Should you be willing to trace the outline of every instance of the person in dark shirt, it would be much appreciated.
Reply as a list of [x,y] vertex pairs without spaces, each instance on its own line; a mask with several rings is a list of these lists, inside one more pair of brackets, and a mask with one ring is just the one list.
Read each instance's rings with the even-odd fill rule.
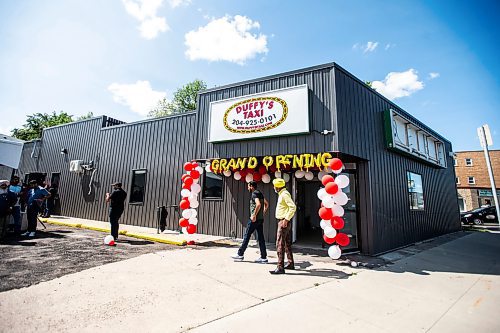
[[7,230],[9,217],[12,213],[13,207],[17,200],[16,194],[8,190],[9,182],[6,180],[0,180],[0,242],[4,238]]
[[113,188],[113,193],[106,193],[106,202],[109,203],[109,215],[111,227],[111,234],[116,242],[118,238],[119,228],[119,220],[124,210],[124,203],[128,194],[122,189],[122,185],[119,181],[112,184]]
[[257,231],[258,240],[261,257],[255,261],[259,263],[267,263],[268,261],[263,229],[264,215],[267,211],[269,205],[268,202],[257,188],[257,183],[254,181],[250,181],[247,186],[248,191],[251,193],[250,206],[250,218],[248,221],[243,241],[237,253],[230,257],[236,260],[244,260],[244,253],[248,245],[250,238],[254,231]]
[[30,190],[28,191],[27,206],[27,211],[28,229],[26,233],[22,234],[22,236],[27,236],[31,238],[35,237],[36,233],[37,221],[37,217],[44,203],[44,201],[50,197],[50,193],[44,188],[39,186],[37,180],[32,180],[29,182]]

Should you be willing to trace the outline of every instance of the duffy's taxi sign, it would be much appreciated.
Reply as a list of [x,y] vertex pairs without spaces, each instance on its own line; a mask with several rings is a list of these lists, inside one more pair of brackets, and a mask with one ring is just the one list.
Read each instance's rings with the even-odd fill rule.
[[287,104],[284,100],[277,97],[254,97],[256,98],[247,99],[234,104],[228,108],[224,115],[224,127],[229,131],[235,133],[253,133],[260,132],[275,128],[282,124],[288,116],[288,108]]
[[210,102],[209,142],[216,142],[274,136],[289,135],[309,132],[309,113],[308,90],[307,84],[294,87],[270,91],[262,93],[217,101]]

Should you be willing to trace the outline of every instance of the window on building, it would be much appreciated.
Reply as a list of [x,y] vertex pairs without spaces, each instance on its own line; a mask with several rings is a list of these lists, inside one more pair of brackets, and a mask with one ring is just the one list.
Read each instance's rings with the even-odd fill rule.
[[465,159],[466,165],[467,166],[473,166],[473,160],[471,158],[467,158]]
[[423,189],[422,178],[420,174],[413,173],[411,172],[407,172],[408,189],[409,195],[410,210],[424,210],[424,202]]
[[456,184],[460,184],[460,180],[459,177],[456,177]]
[[458,164],[457,159],[456,158],[452,159],[454,160],[454,166],[457,166]]
[[144,202],[145,190],[146,180],[146,176],[147,170],[143,169],[138,170],[133,170],[132,181],[130,192],[130,203],[135,203],[139,204]]
[[204,175],[203,185],[202,192],[202,199],[223,199],[223,176],[215,174],[207,171]]
[[465,210],[465,203],[463,198],[461,197],[459,197],[458,200],[460,212],[464,212]]
[[471,176],[469,176],[468,179],[468,184],[475,184],[475,177]]

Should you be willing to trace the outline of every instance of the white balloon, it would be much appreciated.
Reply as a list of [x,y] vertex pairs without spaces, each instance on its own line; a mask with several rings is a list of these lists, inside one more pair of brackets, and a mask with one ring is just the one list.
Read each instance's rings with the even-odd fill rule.
[[318,179],[321,180],[322,180],[323,176],[325,176],[327,173],[324,171],[320,171],[318,174]]
[[334,205],[332,208],[332,210],[334,214],[334,216],[342,217],[344,215],[344,211],[343,207],[338,205]]
[[196,178],[198,179],[193,179],[193,182],[194,184],[198,184],[200,180],[200,178]]
[[331,168],[329,167],[327,167],[325,171],[327,173],[332,173],[333,172]]
[[193,217],[193,215],[190,219],[189,217],[189,220],[188,220],[190,224],[196,225],[198,224],[198,220],[197,217]]
[[189,218],[197,217],[197,210],[195,209],[191,209],[191,217]]
[[309,171],[305,173],[305,179],[309,180],[313,180],[314,176],[315,175],[311,172]]
[[289,182],[290,178],[290,175],[285,173],[284,175],[283,173],[283,179],[286,181],[284,182]]
[[224,176],[228,177],[231,176],[231,171],[229,170],[224,170],[223,172]]
[[192,200],[194,201],[190,201],[190,207],[195,209],[199,207],[199,201]]
[[275,178],[282,178],[282,173],[280,171],[276,171],[274,175],[275,175]]
[[342,253],[340,247],[337,245],[333,245],[329,247],[328,251],[328,255],[333,259],[339,259]]
[[342,192],[340,192],[334,195],[334,199],[336,204],[341,206],[345,205],[348,201],[349,200],[346,194]]
[[246,175],[245,180],[248,184],[250,182],[253,181],[253,175],[254,174],[250,173]]
[[199,166],[194,169],[196,170],[201,174],[199,175],[203,174],[204,169],[202,168],[204,167]]
[[236,171],[233,176],[235,180],[238,180],[238,182],[241,178],[242,177],[239,171]]
[[188,196],[188,200],[191,202],[192,201],[198,201],[198,194],[196,193],[191,193],[189,197]]
[[190,191],[187,189],[182,189],[181,192],[181,196],[184,197],[189,197],[191,195],[191,191]]
[[187,219],[191,218],[193,210],[194,211],[196,210],[192,209],[187,209],[182,211],[182,217],[186,219]]
[[107,235],[104,239],[104,243],[105,245],[109,245],[113,240],[114,242],[114,237],[111,235]]
[[321,220],[320,223],[321,228],[324,229],[328,226],[331,226],[331,222],[326,220]]
[[303,177],[304,177],[305,173],[305,172],[301,170],[297,170],[296,172],[295,170],[295,177],[299,179]]
[[324,229],[324,233],[327,237],[332,238],[333,238],[337,235],[337,231],[330,225],[329,226],[327,225]]
[[349,177],[345,175],[340,175],[336,177],[334,181],[339,187],[340,188],[344,188],[348,186],[350,181],[349,182]]
[[320,200],[324,200],[322,199],[327,195],[328,195],[325,189],[324,188],[320,188],[320,190],[318,190],[317,195]]
[[191,187],[191,192],[197,194],[198,192],[199,194],[201,190],[201,186],[198,184],[193,184]]
[[182,227],[182,233],[184,234],[188,234],[187,229],[186,227]]
[[261,179],[263,183],[270,183],[271,179],[270,175],[268,174],[264,174],[263,176],[262,174],[262,179]]
[[333,173],[338,174],[342,172],[342,168],[338,170],[333,170]]
[[328,195],[327,195],[323,198],[322,202],[324,207],[329,208],[333,208],[333,207],[335,204],[335,202],[332,196]]
[[212,172],[210,168],[210,165],[206,165],[205,167],[205,171],[208,173]]

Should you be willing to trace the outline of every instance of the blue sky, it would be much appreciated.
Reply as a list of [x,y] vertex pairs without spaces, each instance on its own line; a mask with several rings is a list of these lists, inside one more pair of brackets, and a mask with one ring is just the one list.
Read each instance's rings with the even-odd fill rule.
[[376,89],[451,141],[456,151],[480,149],[476,133],[477,126],[488,123],[493,134],[494,148],[500,148],[500,72],[499,51],[500,29],[498,23],[500,4],[494,1],[276,1],[122,0],[58,0],[44,1],[0,1],[0,133],[8,134],[10,130],[23,124],[27,114],[65,110],[68,114],[79,115],[92,111],[96,115],[103,114],[126,121],[142,120],[154,102],[165,95],[168,99],[177,88],[196,78],[203,79],[212,87],[334,61],[361,79],[375,82]]

